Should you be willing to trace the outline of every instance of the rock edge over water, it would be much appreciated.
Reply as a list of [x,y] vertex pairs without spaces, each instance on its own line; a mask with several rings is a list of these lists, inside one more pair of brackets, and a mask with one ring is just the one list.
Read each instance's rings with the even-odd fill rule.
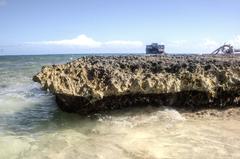
[[229,106],[240,106],[240,56],[236,55],[226,56],[194,55],[169,55],[167,56],[99,56],[82,57],[69,63],[60,65],[44,66],[41,71],[33,77],[33,80],[40,83],[43,88],[49,90],[56,95],[56,100],[60,108],[65,111],[83,114],[95,113],[101,111],[116,109],[124,107],[151,105],[156,106],[172,106],[180,108],[185,108],[193,110],[204,108],[223,108]]

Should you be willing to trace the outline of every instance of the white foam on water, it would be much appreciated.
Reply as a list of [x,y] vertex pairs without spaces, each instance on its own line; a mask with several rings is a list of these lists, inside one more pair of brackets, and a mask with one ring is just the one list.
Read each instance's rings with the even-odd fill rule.
[[102,122],[113,125],[115,124],[116,125],[128,127],[134,127],[152,123],[160,122],[162,123],[167,122],[182,121],[186,119],[177,111],[171,108],[166,107],[156,108],[151,107],[147,107],[145,108],[137,108],[130,111],[130,115],[128,111],[127,113],[121,112],[123,114],[119,116],[114,116],[108,115],[104,116],[100,116],[99,121]]
[[[31,107],[32,107],[37,104],[46,102],[52,100],[51,96],[50,95],[48,96],[43,93],[45,92],[41,92],[40,87],[36,84],[32,84],[28,85],[24,84],[18,84],[14,85],[11,85],[7,87],[2,89],[0,92],[0,114],[13,114],[17,112],[21,111],[26,108]],[[36,90],[33,89],[35,89],[39,92],[33,92]]]

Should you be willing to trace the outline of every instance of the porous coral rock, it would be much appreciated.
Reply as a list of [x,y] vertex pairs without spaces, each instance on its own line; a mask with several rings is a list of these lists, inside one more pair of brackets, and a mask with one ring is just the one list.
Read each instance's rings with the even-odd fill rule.
[[215,107],[221,107],[234,104],[238,106],[240,93],[240,56],[236,55],[227,56],[195,55],[168,55],[166,56],[96,56],[82,57],[66,64],[48,66],[44,66],[41,71],[33,77],[33,80],[40,83],[44,89],[48,89],[55,95],[58,105],[64,110],[70,112],[75,112],[85,114],[92,113],[104,110],[109,110],[128,106],[152,104],[153,105],[167,105],[181,107],[198,108],[202,106]]

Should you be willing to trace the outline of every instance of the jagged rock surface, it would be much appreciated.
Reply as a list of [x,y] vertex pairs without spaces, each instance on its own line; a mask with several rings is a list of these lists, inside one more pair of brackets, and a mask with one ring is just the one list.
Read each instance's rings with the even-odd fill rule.
[[68,112],[75,112],[83,114],[94,113],[100,111],[113,109],[130,106],[141,105],[145,105],[149,104],[158,106],[165,105],[179,107],[185,107],[193,109],[197,109],[203,107],[223,107],[231,105],[239,105],[240,97],[240,56],[235,55],[231,56],[212,56],[208,55],[202,56],[192,55],[190,56],[170,55],[168,56],[111,56],[105,57],[101,56],[83,57],[66,64],[59,65],[45,66],[42,68],[41,72],[34,76],[33,80],[40,83],[44,89],[48,89],[56,96],[56,100],[61,109]]

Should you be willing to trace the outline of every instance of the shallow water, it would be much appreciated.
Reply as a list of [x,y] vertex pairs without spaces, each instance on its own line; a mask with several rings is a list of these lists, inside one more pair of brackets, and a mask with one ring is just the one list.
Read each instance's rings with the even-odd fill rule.
[[128,109],[112,112],[108,114],[97,114],[91,117],[81,117],[77,115],[64,113],[57,108],[54,98],[50,93],[41,90],[39,85],[30,80],[34,74],[40,70],[42,65],[51,64],[64,63],[81,56],[79,55],[53,55],[51,56],[14,56],[0,57],[0,155],[0,159],[28,158],[73,159],[79,158],[84,159],[101,158],[117,158],[121,159],[128,158],[200,158],[240,158],[240,126],[240,121],[236,120],[228,120],[186,119],[175,110],[167,107],[159,108],[152,108],[152,107]]

